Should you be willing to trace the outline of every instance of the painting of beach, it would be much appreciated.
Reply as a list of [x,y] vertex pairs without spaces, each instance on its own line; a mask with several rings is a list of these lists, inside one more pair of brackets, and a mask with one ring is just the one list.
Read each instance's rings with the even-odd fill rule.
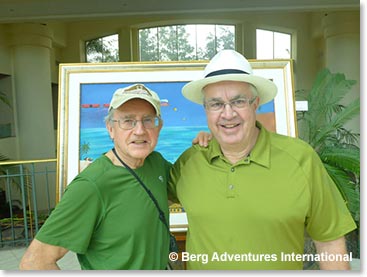
[[[161,100],[161,107],[163,123],[163,127],[161,131],[156,149],[170,162],[174,162],[184,150],[191,146],[191,142],[196,136],[199,131],[209,131],[207,125],[205,113],[203,106],[189,101],[181,95],[181,90],[186,82],[144,82],[143,84],[157,93]],[[112,148],[113,144],[110,139],[104,123],[104,117],[108,114],[109,103],[115,90],[124,87],[131,85],[133,83],[100,83],[98,84],[81,84],[80,123],[80,160],[87,160],[92,161]],[[273,101],[259,107],[258,112],[258,118],[267,129],[275,131],[274,103]]]

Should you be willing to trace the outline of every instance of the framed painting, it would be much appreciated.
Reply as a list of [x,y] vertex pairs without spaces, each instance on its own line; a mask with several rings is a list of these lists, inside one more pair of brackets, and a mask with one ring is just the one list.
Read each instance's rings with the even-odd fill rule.
[[[190,102],[182,96],[181,89],[189,81],[200,78],[206,62],[156,63],[133,63],[89,64],[61,64],[59,78],[59,105],[57,167],[57,199],[60,199],[65,188],[82,169],[86,165],[113,147],[104,123],[104,118],[107,114],[110,101],[115,90],[136,83],[142,83],[160,95],[163,122],[163,126],[156,149],[169,161],[174,162],[183,151],[190,146],[192,140],[200,130],[208,130],[204,108],[200,105]],[[278,86],[278,94],[274,100],[259,107],[258,112],[258,120],[267,128],[272,131],[289,136],[296,136],[295,104],[294,97],[292,65],[291,60],[276,60],[266,61],[252,60],[251,63],[255,74],[271,79]]]

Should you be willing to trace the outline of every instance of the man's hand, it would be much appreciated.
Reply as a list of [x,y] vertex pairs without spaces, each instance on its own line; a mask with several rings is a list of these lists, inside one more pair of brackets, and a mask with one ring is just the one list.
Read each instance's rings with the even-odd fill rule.
[[203,132],[205,131],[200,131],[197,135],[192,141],[192,144],[199,144],[200,146],[207,147],[209,142],[212,138],[212,134],[211,133]]

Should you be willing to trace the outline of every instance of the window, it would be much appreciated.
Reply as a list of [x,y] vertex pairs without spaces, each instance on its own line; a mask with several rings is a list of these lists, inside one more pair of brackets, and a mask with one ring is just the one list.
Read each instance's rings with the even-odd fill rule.
[[258,29],[256,31],[256,59],[291,59],[291,35],[289,34]]
[[192,60],[209,60],[219,51],[223,49],[234,49],[235,45],[235,27],[232,25],[215,25],[200,24],[196,25],[183,25],[167,26],[148,28],[139,30],[139,39],[140,61],[169,61]]
[[118,48],[118,34],[112,35],[87,41],[85,45],[86,49],[86,61],[91,63],[106,62],[115,62],[119,61]]

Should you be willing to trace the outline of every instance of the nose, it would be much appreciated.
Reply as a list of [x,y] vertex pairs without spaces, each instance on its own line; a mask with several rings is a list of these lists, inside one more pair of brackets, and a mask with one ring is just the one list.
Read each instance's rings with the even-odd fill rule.
[[141,120],[138,120],[136,123],[136,124],[133,130],[134,130],[134,133],[138,135],[143,134],[147,131],[146,130]]
[[233,109],[231,104],[229,103],[224,103],[224,105],[221,115],[222,117],[228,119],[228,118],[232,118],[236,116],[236,111]]

